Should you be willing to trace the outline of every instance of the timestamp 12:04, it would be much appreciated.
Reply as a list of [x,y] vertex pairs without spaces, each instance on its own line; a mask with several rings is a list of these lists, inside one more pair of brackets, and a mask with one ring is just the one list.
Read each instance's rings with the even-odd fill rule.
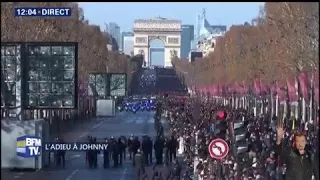
[[15,16],[37,16],[37,9],[35,8],[15,8]]

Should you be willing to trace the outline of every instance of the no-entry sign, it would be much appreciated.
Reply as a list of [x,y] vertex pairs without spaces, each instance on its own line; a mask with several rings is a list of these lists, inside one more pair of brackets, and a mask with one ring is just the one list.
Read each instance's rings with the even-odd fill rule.
[[229,147],[226,141],[222,140],[224,139],[217,138],[217,139],[212,140],[208,147],[209,153],[211,157],[211,158],[218,159],[222,159],[227,156],[227,155],[229,151]]

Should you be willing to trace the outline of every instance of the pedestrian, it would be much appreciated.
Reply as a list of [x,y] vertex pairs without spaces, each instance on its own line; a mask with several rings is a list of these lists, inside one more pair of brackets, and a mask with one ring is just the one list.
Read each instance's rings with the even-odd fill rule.
[[158,136],[154,144],[155,155],[156,159],[156,164],[160,165],[161,163],[162,165],[163,154],[164,144],[163,140],[159,137]]
[[118,140],[118,144],[117,144],[119,149],[118,153],[119,157],[119,165],[122,166],[123,158],[123,154],[124,148],[125,150],[124,144],[121,139],[121,136]]
[[119,145],[117,141],[116,140],[115,138],[113,141],[113,145],[112,156],[114,163],[114,168],[118,167],[119,163]]
[[[132,145],[133,157],[135,157],[135,155],[137,152],[139,148],[140,150],[141,144],[138,137],[135,137],[133,141],[132,140]],[[135,163],[135,158],[133,158],[133,166]]]
[[[109,146],[108,144],[107,149],[106,148],[103,152],[103,164],[104,168],[109,168],[110,161],[109,158],[109,153],[110,151]],[[108,142],[108,138],[106,138],[105,141],[106,144],[110,143]]]
[[132,148],[132,143],[134,139],[134,135],[132,133],[131,135],[127,142],[127,145],[129,153],[129,159],[132,160],[133,149]]
[[149,160],[148,163],[151,164],[152,164],[152,160],[153,148],[153,143],[150,137],[148,135],[147,140],[147,152],[148,154],[147,159]]
[[[58,150],[57,153],[57,165],[61,165],[62,164],[63,169],[65,166],[65,156],[66,150]],[[63,144],[65,143],[63,139],[61,138],[59,138],[59,144]]]
[[140,149],[138,149],[137,152],[134,157],[135,167],[137,180],[143,179],[145,175],[145,164],[144,159],[142,153]]
[[121,146],[123,146],[122,151],[123,149],[122,155],[123,153],[123,160],[126,160],[126,156],[127,144],[127,138],[125,136],[121,136],[121,140],[123,145]]
[[[89,168],[93,168],[94,166],[94,161],[95,151],[91,150],[87,150],[87,156]],[[92,144],[93,143],[93,139],[91,139],[89,143]]]
[[148,143],[147,138],[148,137],[144,136],[143,137],[141,148],[143,153],[143,157],[145,161],[145,162],[147,166],[149,162],[148,159],[148,153],[149,155],[148,150],[148,145],[147,147]]
[[173,135],[172,135],[168,145],[169,149],[169,159],[170,163],[174,161],[172,160],[176,160],[176,154],[178,147],[178,142]]
[[[94,168],[97,168],[98,166],[98,156],[100,152],[99,150],[93,150],[94,156],[93,155],[94,160],[93,158],[93,164]],[[95,138],[97,137],[93,138],[93,144],[97,144],[97,138]]]
[[170,145],[169,143],[170,143],[169,139],[165,138],[164,141],[164,162],[167,166],[169,162]]
[[276,151],[277,154],[285,161],[287,165],[286,174],[286,180],[311,180],[313,175],[315,176],[315,180],[319,180],[319,178],[316,172],[317,171],[314,162],[312,154],[305,149],[306,144],[307,144],[305,135],[302,133],[296,133],[294,137],[294,147],[283,147],[281,142],[283,137],[285,133],[283,126],[283,123],[280,121],[277,128]]

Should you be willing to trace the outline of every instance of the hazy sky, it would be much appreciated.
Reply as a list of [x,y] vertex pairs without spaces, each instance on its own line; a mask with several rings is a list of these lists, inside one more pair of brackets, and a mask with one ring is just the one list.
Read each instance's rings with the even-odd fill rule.
[[258,2],[251,3],[245,2],[229,2],[223,3],[219,2],[213,3],[214,2],[202,3],[164,3],[156,2],[144,3],[140,2],[130,3],[126,2],[116,3],[101,3],[97,2],[89,3],[79,3],[84,10],[85,18],[88,19],[90,24],[100,25],[102,29],[105,29],[104,22],[116,22],[120,27],[121,31],[132,31],[133,21],[136,19],[143,19],[154,18],[160,16],[165,18],[182,20],[182,24],[191,24],[196,25],[197,15],[201,13],[203,8],[206,8],[207,19],[211,25],[227,25],[229,27],[234,24],[242,24],[247,21],[249,22],[258,15],[259,9],[264,3]]

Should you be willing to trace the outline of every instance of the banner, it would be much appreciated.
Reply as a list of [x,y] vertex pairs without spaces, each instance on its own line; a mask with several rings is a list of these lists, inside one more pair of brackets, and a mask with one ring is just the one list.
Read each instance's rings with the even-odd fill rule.
[[287,78],[287,79],[286,83],[287,81],[288,93],[290,102],[293,102],[298,100],[297,92],[295,86],[295,78],[293,77],[289,77],[291,78]]

